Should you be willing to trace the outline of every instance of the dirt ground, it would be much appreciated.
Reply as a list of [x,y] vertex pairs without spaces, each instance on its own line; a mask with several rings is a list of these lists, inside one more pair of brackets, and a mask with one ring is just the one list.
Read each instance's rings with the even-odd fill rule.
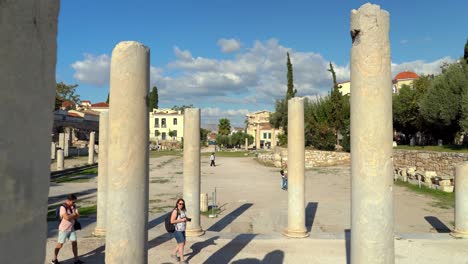
[[[216,187],[217,203],[222,211],[216,219],[201,215],[201,227],[208,231],[205,236],[197,238],[189,238],[188,244],[199,245],[187,251],[196,252],[200,247],[214,254],[227,246],[227,252],[237,252],[227,261],[214,261],[213,256],[203,252],[192,258],[191,263],[226,263],[242,257],[247,258],[258,248],[258,254],[254,256],[259,262],[234,262],[238,263],[336,263],[345,263],[347,257],[346,238],[350,228],[350,167],[340,167],[316,168],[306,171],[306,225],[310,233],[307,243],[303,244],[298,240],[283,238],[280,234],[287,225],[287,192],[280,189],[280,176],[278,168],[263,166],[251,158],[227,158],[217,157],[217,167],[209,167],[209,157],[202,157],[201,168],[201,191],[211,195]],[[173,156],[150,159],[150,172],[149,229],[150,248],[149,255],[161,260],[152,263],[168,263],[169,258],[165,252],[175,244],[166,233],[162,223],[165,215],[174,205],[177,198],[182,196],[183,175],[182,170],[182,158]],[[408,233],[426,235],[430,233],[436,236],[449,232],[453,225],[453,209],[444,209],[433,206],[433,199],[407,190],[403,187],[395,186],[395,231],[397,237]],[[96,196],[97,178],[91,175],[89,181],[85,182],[54,184],[50,186],[49,205],[59,203],[69,192],[78,193],[80,206],[87,206],[95,203]],[[91,238],[91,233],[94,228],[95,218],[82,218],[85,228],[79,232],[80,245],[82,253],[87,252],[92,263],[103,263],[102,253],[104,240]],[[299,245],[314,245],[322,241],[325,248],[332,245],[328,252],[337,256],[329,256],[331,262],[300,262],[306,259],[307,254],[295,250]],[[56,238],[56,222],[49,222],[49,238],[46,261],[50,261],[51,255]],[[399,263],[412,263],[403,254]],[[70,249],[66,248],[63,253],[64,258],[70,257]],[[280,262],[264,261],[271,257],[284,260]],[[290,250],[280,250],[283,241]],[[420,242],[429,250],[431,242]],[[322,260],[328,259],[321,250]],[[396,245],[404,245],[400,240]],[[157,248],[165,249],[162,253]],[[407,249],[402,247],[402,253]],[[299,255],[293,258],[294,253]]]

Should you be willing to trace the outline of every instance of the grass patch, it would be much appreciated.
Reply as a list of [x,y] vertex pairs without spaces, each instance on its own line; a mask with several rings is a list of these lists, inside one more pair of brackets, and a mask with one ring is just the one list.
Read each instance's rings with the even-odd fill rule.
[[183,152],[184,151],[178,150],[164,150],[162,151],[150,151],[150,158],[156,158],[166,156],[182,156]]
[[408,189],[417,193],[425,194],[426,195],[431,197],[435,200],[431,205],[435,207],[438,207],[443,209],[447,209],[454,208],[455,204],[455,196],[453,192],[451,193],[445,192],[438,190],[432,189],[422,185],[420,190],[419,185],[415,185],[407,182],[403,182],[399,180],[397,180],[394,185],[406,187]]
[[175,172],[175,174],[183,174],[183,172]]
[[97,205],[92,205],[90,206],[78,208],[81,217],[82,216],[87,216],[96,214],[97,210]]
[[157,168],[161,168],[170,163],[176,160],[178,158],[176,157],[177,158],[172,158],[162,162],[155,167]]
[[151,182],[149,183],[162,183],[160,184],[166,183],[170,181],[169,179],[153,179],[149,181]]
[[403,145],[399,145],[395,148],[397,149],[408,150],[422,150],[426,151],[445,152],[451,152],[468,153],[468,148],[463,146],[455,145],[432,146],[415,146]]
[[159,203],[163,201],[160,199],[150,199],[149,202],[150,204],[155,203]]
[[[87,216],[96,214],[97,210],[97,205],[90,205],[92,206],[80,207],[78,208],[80,215],[80,217],[87,217]],[[48,223],[50,221],[58,221],[57,217],[56,219],[55,211],[57,207],[63,205],[61,204],[63,203],[51,206],[48,207],[47,219]]]

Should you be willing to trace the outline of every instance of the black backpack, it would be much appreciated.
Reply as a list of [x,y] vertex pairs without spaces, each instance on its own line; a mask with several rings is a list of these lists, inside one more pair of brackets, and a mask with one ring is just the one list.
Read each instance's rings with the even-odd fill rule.
[[[165,226],[166,230],[168,233],[172,233],[175,232],[175,224],[173,224],[171,223],[171,219],[172,211],[169,213],[168,213],[165,219]],[[178,216],[178,213],[177,214]]]

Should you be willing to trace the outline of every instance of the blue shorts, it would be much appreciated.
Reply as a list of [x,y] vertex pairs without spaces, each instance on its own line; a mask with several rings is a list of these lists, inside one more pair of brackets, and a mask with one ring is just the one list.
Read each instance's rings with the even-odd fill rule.
[[174,234],[174,236],[178,244],[183,243],[186,241],[186,235],[185,231],[175,231]]
[[58,238],[58,243],[63,244],[65,243],[66,239],[67,239],[73,242],[76,241],[77,241],[77,239],[75,231],[59,231]]

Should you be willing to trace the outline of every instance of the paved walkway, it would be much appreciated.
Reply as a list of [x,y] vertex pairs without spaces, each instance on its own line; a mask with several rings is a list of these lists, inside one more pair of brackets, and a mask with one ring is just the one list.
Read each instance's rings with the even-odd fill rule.
[[[346,263],[348,231],[350,227],[350,178],[349,167],[316,168],[306,172],[306,224],[311,234],[310,238],[299,240],[283,238],[280,233],[287,224],[287,192],[280,189],[280,176],[277,168],[265,167],[250,158],[217,158],[217,167],[209,167],[208,157],[202,157],[202,192],[212,193],[216,187],[218,204],[223,211],[218,218],[209,218],[202,215],[201,226],[208,231],[205,236],[197,238],[189,238],[187,256],[192,263]],[[447,233],[452,224],[453,218],[453,210],[433,207],[433,200],[395,186],[395,229],[398,237],[403,236],[402,240],[396,240],[396,263],[468,263],[468,241],[450,239]],[[150,161],[150,205],[149,232],[150,246],[149,255],[150,263],[171,263],[167,253],[175,244],[165,232],[163,225],[163,216],[174,204],[176,198],[182,196],[182,159],[177,157],[162,157]],[[80,198],[84,198],[81,204],[92,204],[96,198],[96,179],[93,178],[88,182],[58,184],[51,186],[49,203],[58,203],[69,191],[78,193]],[[80,244],[80,254],[86,254],[87,263],[103,263],[103,240],[92,238],[90,234],[94,227],[94,218],[83,219],[86,228],[79,232]],[[46,262],[50,260],[55,241],[56,223],[50,222]],[[72,251],[66,246],[61,254],[62,259],[68,259]],[[439,239],[435,240],[427,240],[427,234]],[[407,239],[406,233],[414,234]]]

